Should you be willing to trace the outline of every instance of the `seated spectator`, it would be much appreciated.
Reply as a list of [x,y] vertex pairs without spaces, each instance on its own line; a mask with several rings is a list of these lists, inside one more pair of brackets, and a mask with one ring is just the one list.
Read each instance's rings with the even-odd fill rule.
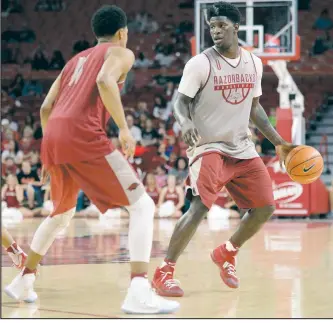
[[141,28],[141,32],[151,34],[149,33],[154,33],[158,31],[159,27],[158,22],[154,20],[152,15],[150,14],[148,14],[144,24],[142,24]]
[[39,46],[34,53],[31,62],[31,68],[34,70],[47,70],[49,66],[48,60],[47,60],[45,52],[43,51],[41,46]]
[[30,153],[30,157],[31,169],[32,171],[37,173],[39,176],[41,172],[41,167],[42,167],[39,154],[37,151],[33,151]]
[[172,152],[179,154],[180,153],[180,149],[178,144],[177,141],[176,137],[172,135],[169,135],[167,138],[166,154],[169,158]]
[[166,49],[164,49],[164,51],[160,53],[156,54],[155,59],[159,66],[164,67],[170,67],[172,63],[176,60],[175,56],[172,54]]
[[19,146],[20,148],[25,154],[30,152],[33,149],[35,142],[33,135],[34,133],[33,129],[29,126],[26,126],[23,131],[23,136],[19,143]]
[[4,144],[4,149],[2,152],[2,163],[4,163],[8,157],[14,160],[15,164],[19,164],[22,162],[23,158],[24,155],[22,151],[18,149],[18,145],[16,144],[14,140],[9,140],[8,142]]
[[164,166],[160,165],[162,166],[158,166],[155,171],[155,177],[156,183],[159,188],[161,188],[165,186],[167,182],[167,172]]
[[149,146],[154,145],[158,142],[157,141],[159,138],[158,132],[153,127],[153,123],[151,119],[147,119],[145,124],[145,128],[142,131],[142,140],[141,142],[143,146]]
[[155,95],[154,101],[153,116],[158,119],[166,120],[165,116],[166,102],[166,101],[163,96],[159,95]]
[[188,163],[187,159],[183,157],[180,157],[176,160],[175,165],[169,172],[169,175],[173,175],[176,177],[178,185],[182,185],[186,179],[188,175]]
[[144,29],[148,19],[148,13],[144,11],[141,12],[136,14],[135,19],[136,22],[138,26],[138,32],[142,33]]
[[332,47],[329,41],[325,40],[325,36],[320,35],[322,36],[318,36],[315,41],[311,50],[311,55],[320,55],[322,54]]
[[2,218],[18,218],[18,222],[25,217],[33,216],[33,212],[30,210],[22,206],[22,204],[24,197],[23,190],[21,186],[19,185],[18,180],[15,174],[9,174],[6,178],[6,184],[2,188],[1,194],[2,200],[5,204],[2,210]]
[[141,129],[138,127],[134,125],[134,120],[133,116],[130,115],[126,116],[128,127],[132,135],[138,144],[139,143],[142,141],[142,136]]
[[28,80],[30,81],[25,81],[25,83],[22,91],[22,95],[25,96],[36,96],[40,97],[42,95],[43,91],[43,87],[40,81],[36,80]]
[[170,170],[175,167],[176,162],[178,158],[178,156],[175,152],[171,152],[170,157],[169,155],[169,160],[168,160],[166,168],[167,166],[168,168],[168,173],[170,173]]
[[9,174],[16,174],[17,172],[17,167],[15,163],[14,158],[11,156],[7,156],[4,160],[2,164],[2,176],[5,177]]
[[131,13],[127,15],[128,21],[127,25],[129,32],[138,33],[140,32],[140,25],[136,19],[134,14],[132,13]]
[[87,35],[83,34],[81,35],[81,39],[75,42],[73,46],[73,55],[75,55],[91,47],[90,46],[90,45],[86,38],[86,36]]
[[[139,118],[140,120],[140,127],[142,128],[144,127],[144,123],[141,127],[141,121],[146,121],[147,117],[149,114],[147,103],[147,102],[140,100],[137,104],[135,111],[134,109],[134,114],[135,118]],[[141,117],[143,114],[145,115],[144,119],[141,119]]]
[[43,203],[41,192],[41,188],[42,184],[41,183],[38,175],[36,171],[33,171],[31,165],[29,161],[23,161],[22,164],[22,168],[20,172],[18,173],[17,177],[20,184],[24,190],[26,196],[28,200],[28,205],[31,210],[35,207],[35,199],[36,201],[38,206],[41,206]]
[[158,217],[171,217],[178,218],[182,216],[181,208],[183,208],[185,199],[183,187],[176,185],[176,177],[170,174],[167,179],[167,186],[162,188],[159,199],[158,206]]
[[11,110],[8,114],[6,118],[1,120],[6,124],[8,121],[8,128],[14,132],[17,139],[19,136],[18,131],[19,127],[17,122],[14,120],[15,110]]
[[53,53],[49,66],[49,70],[62,70],[65,65],[65,61],[61,52],[62,51],[56,50]]
[[165,163],[169,160],[169,156],[167,156],[166,151],[166,147],[165,143],[161,143],[158,147],[157,153],[163,163]]
[[153,200],[156,206],[158,203],[159,199],[160,189],[157,184],[155,176],[153,173],[148,173],[146,177],[146,183],[145,187],[148,194]]
[[11,140],[16,140],[16,142],[19,138],[19,133],[16,131],[12,129],[15,127],[12,127],[10,120],[6,118],[1,120],[1,137],[2,139],[1,144],[2,149],[6,143]]
[[174,83],[169,81],[164,88],[164,93],[167,100],[168,101],[170,101],[172,98],[174,93],[175,87]]
[[320,15],[315,22],[313,26],[314,29],[324,30],[327,31],[333,28],[333,21],[330,17],[329,15],[329,11],[327,8],[323,10]]
[[139,119],[138,122],[139,120],[138,126],[140,129],[144,129],[146,124],[146,122],[148,119],[148,117],[146,113],[142,113],[139,115]]
[[145,56],[143,52],[140,52],[137,59],[136,59],[134,64],[134,68],[147,68],[151,66],[153,62],[145,57]]
[[23,76],[22,74],[18,73],[10,84],[8,88],[8,92],[10,96],[14,98],[14,99],[21,96],[24,85],[24,81]]

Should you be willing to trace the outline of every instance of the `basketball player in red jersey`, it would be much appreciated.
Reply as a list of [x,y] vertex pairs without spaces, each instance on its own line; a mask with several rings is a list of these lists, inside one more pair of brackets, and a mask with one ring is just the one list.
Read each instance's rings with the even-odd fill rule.
[[222,280],[229,288],[239,288],[239,283],[235,268],[236,256],[240,247],[257,232],[273,213],[275,208],[270,177],[248,134],[249,118],[256,126],[274,145],[282,163],[290,150],[296,147],[284,141],[271,125],[265,112],[259,101],[261,94],[261,80],[263,68],[260,59],[238,45],[238,33],[241,15],[237,7],[228,2],[217,2],[207,9],[207,18],[211,35],[215,45],[194,57],[186,64],[178,90],[179,94],[174,107],[176,118],[182,129],[183,139],[190,147],[188,153],[190,169],[188,181],[193,199],[189,210],[177,223],[172,236],[165,260],[155,273],[153,284],[159,294],[169,296],[182,296],[184,292],[173,276],[176,261],[191,239],[200,223],[216,200],[218,192],[225,186],[240,209],[249,209],[242,219],[239,227],[230,239],[212,251],[211,258],[219,268]]
[[78,191],[82,189],[103,214],[109,209],[124,206],[130,214],[129,236],[129,249],[131,264],[131,283],[121,310],[127,313],[149,314],[174,312],[180,306],[177,302],[165,300],[155,294],[147,278],[147,273],[152,244],[153,222],[155,206],[152,200],[145,191],[144,187],[123,155],[113,147],[105,132],[106,123],[111,115],[119,128],[119,139],[126,157],[133,157],[136,142],[128,129],[120,97],[119,86],[125,79],[134,62],[134,54],[126,47],[128,30],[126,14],[117,6],[102,6],[92,17],[92,29],[98,41],[96,46],[80,53],[69,61],[52,86],[42,105],[40,115],[44,135],[42,145],[43,179],[50,174],[51,195],[55,210],[40,226],[34,236],[24,269],[4,291],[14,299],[32,302],[38,298],[33,289],[36,267],[53,242],[57,234],[67,226],[74,215]]

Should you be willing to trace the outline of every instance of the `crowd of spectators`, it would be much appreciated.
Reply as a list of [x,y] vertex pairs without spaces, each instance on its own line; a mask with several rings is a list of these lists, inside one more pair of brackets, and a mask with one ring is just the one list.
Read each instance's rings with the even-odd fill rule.
[[320,15],[314,23],[313,28],[313,29],[317,31],[317,35],[310,53],[313,56],[322,54],[327,51],[333,49],[332,31],[333,29],[333,21],[331,17],[330,18],[329,8],[328,10],[327,8],[322,11]]

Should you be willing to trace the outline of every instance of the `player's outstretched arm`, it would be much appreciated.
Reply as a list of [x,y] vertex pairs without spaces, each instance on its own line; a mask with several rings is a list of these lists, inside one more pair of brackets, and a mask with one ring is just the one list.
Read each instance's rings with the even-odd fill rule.
[[287,143],[278,133],[271,124],[266,113],[264,109],[261,105],[259,101],[259,97],[253,99],[252,104],[250,116],[250,119],[266,138],[275,146],[282,145]]
[[60,87],[61,77],[62,73],[59,74],[59,75],[52,85],[47,95],[44,100],[42,105],[40,111],[41,124],[43,132],[44,133],[45,128],[50,115],[51,114],[53,105],[57,97]]
[[174,115],[182,130],[182,135],[184,140],[186,144],[192,147],[196,145],[200,138],[198,132],[190,118],[190,111],[189,113],[190,104],[193,98],[179,92],[178,93],[176,100],[174,104]]
[[276,148],[277,153],[280,158],[280,163],[284,162],[285,159],[288,154],[295,146],[285,141],[278,133],[271,124],[266,113],[264,109],[261,105],[259,101],[259,96],[253,99],[251,108],[250,119],[261,132]]

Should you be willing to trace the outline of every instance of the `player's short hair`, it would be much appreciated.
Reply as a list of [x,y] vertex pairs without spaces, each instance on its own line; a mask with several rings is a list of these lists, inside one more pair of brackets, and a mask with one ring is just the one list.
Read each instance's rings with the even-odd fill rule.
[[238,8],[233,4],[228,2],[221,1],[209,6],[207,10],[207,18],[209,22],[212,17],[222,16],[226,17],[234,23],[238,23],[238,25],[241,21],[241,14]]
[[124,11],[120,8],[114,5],[104,5],[95,12],[91,20],[91,24],[93,32],[97,38],[105,36],[113,36],[118,30],[127,26],[127,17]]

